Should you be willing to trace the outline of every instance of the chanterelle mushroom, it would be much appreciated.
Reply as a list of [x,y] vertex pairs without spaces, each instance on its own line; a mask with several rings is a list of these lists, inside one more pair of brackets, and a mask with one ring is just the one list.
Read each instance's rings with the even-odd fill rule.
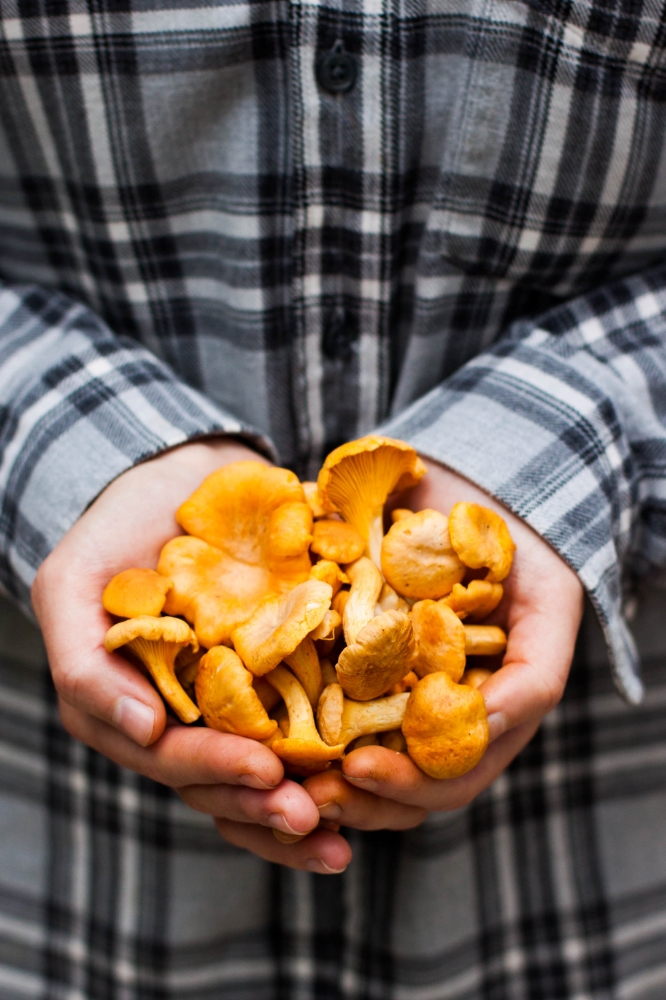
[[258,462],[246,461],[228,465],[209,476],[177,512],[177,520],[190,535],[173,538],[162,550],[157,570],[174,581],[174,588],[168,593],[165,609],[168,614],[181,615],[191,622],[201,642],[208,647],[229,643],[231,631],[249,617],[263,599],[285,593],[309,577],[311,566],[308,550],[311,540],[312,515],[297,477],[287,470],[268,467]]
[[209,650],[200,661],[195,683],[197,702],[207,726],[222,731],[257,740],[268,739],[277,731],[277,723],[270,719],[253,686],[253,678],[236,653],[227,647],[219,646]]
[[469,619],[476,620],[486,618],[497,606],[503,597],[503,588],[501,584],[488,581],[474,579],[465,587],[458,583],[455,584],[450,594],[441,601],[448,605],[461,620]]
[[464,625],[465,641],[465,649],[468,656],[482,655],[491,656],[503,653],[506,647],[507,639],[506,635],[502,629],[495,626],[473,625]]
[[332,591],[331,586],[319,580],[309,579],[281,597],[266,599],[246,622],[234,630],[232,637],[234,647],[249,670],[256,676],[265,675],[291,654],[302,641],[322,620],[330,606]]
[[395,521],[383,541],[381,551],[381,568],[387,582],[403,597],[420,600],[442,598],[451,591],[454,585],[462,580],[466,570],[451,544],[448,527],[448,519],[436,510],[426,509]]
[[452,508],[449,518],[449,528],[451,543],[462,562],[471,569],[489,568],[486,579],[492,582],[499,582],[507,576],[511,568],[515,546],[505,522],[500,515],[490,509],[474,503],[460,502]]
[[375,609],[383,584],[381,574],[373,562],[366,557],[362,557],[354,563],[347,567],[347,574],[351,583],[351,588],[342,613],[342,618],[346,644],[350,645],[354,643],[359,632],[375,615]]
[[317,722],[320,733],[325,742],[331,745],[340,744],[346,746],[353,740],[360,736],[388,731],[401,727],[410,693],[395,694],[390,696],[362,702],[353,701],[345,698],[343,688],[338,684],[333,684],[323,689],[317,709]]
[[355,641],[343,649],[337,662],[337,673],[339,682],[350,697],[360,701],[367,701],[378,697],[403,678],[409,671],[414,658],[415,647],[414,634],[411,621],[407,614],[398,610],[386,612],[373,618],[357,635]]
[[310,547],[311,551],[325,559],[340,563],[350,563],[361,557],[365,549],[365,542],[353,525],[335,519],[323,519],[315,522],[313,529],[313,540]]
[[426,675],[411,692],[402,727],[410,756],[420,769],[433,778],[448,779],[460,776],[473,768],[480,761],[488,744],[489,734],[485,704],[482,694],[473,687],[457,684],[444,672],[440,671]]
[[103,593],[102,602],[106,611],[119,618],[133,618],[145,615],[152,617],[159,616],[164,606],[167,593],[173,586],[173,581],[151,569],[141,568],[130,568],[114,576],[107,585]]
[[330,761],[340,758],[345,747],[341,744],[330,746],[323,742],[315,726],[312,707],[303,688],[295,677],[284,667],[278,666],[267,675],[266,680],[278,690],[284,700],[289,716],[289,734],[287,738],[274,740],[270,748],[281,758],[297,768],[316,769],[325,769]]
[[465,627],[453,611],[443,603],[430,600],[425,600],[416,603],[412,608],[411,617],[416,643],[416,657],[413,667],[416,673],[422,677],[431,672],[444,671],[455,681],[459,681],[465,669],[466,657]]
[[141,616],[114,624],[107,632],[104,643],[105,648],[109,653],[125,646],[146,666],[162,696],[183,722],[190,723],[199,718],[201,713],[185,692],[176,677],[174,663],[179,650],[189,645],[196,651],[198,647],[196,635],[185,622],[178,618]]
[[383,534],[383,507],[389,494],[417,485],[427,469],[412,447],[403,442],[380,436],[367,436],[340,446],[328,455],[320,471],[317,482],[320,499],[327,510],[339,512],[346,521],[354,526],[366,543],[366,553],[379,567]]

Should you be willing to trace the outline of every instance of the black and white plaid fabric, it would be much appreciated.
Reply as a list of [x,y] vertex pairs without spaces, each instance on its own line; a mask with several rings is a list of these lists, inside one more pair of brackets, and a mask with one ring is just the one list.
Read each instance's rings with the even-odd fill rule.
[[[24,607],[37,565],[96,495],[121,471],[173,444],[218,431],[241,434],[301,473],[313,475],[327,448],[382,424],[499,496],[558,549],[582,578],[606,635],[619,688],[631,702],[642,696],[634,645],[621,613],[627,581],[660,570],[666,561],[666,3],[662,0],[292,0],[0,0],[0,582]],[[41,670],[6,665],[1,823],[6,825],[0,955],[2,997],[285,997],[508,998],[663,998],[665,895],[657,774],[663,779],[658,660],[648,668],[657,693],[636,716],[621,708],[585,656],[563,705],[507,777],[465,815],[434,818],[415,834],[358,838],[357,862],[342,880],[269,873],[260,863],[219,845],[210,830],[162,791],[120,772],[66,739],[58,727]],[[640,857],[631,868],[620,813],[633,794],[644,805],[628,807]]]

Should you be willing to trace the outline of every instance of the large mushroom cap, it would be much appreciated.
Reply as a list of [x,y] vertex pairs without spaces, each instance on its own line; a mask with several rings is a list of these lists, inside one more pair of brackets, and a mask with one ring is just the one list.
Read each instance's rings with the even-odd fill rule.
[[444,672],[430,673],[420,681],[411,692],[402,726],[409,754],[420,769],[433,778],[450,779],[465,774],[481,760],[488,744],[489,734],[485,704],[482,694],[471,686],[457,684]]
[[511,568],[515,546],[505,522],[500,515],[490,509],[474,503],[459,502],[452,508],[449,518],[449,528],[451,543],[462,562],[473,570],[488,567],[487,581],[498,583],[508,575]]
[[234,647],[249,670],[256,676],[264,675],[275,668],[285,657],[292,653],[301,642],[322,620],[331,603],[332,589],[328,583],[314,579],[309,579],[281,597],[266,599],[246,622],[234,630],[232,637]]
[[413,448],[404,442],[381,436],[367,436],[340,446],[328,455],[319,474],[317,484],[320,498],[326,510],[339,512],[345,520],[354,526],[366,543],[368,555],[379,565],[381,544],[383,534],[382,517],[385,501],[391,493],[406,489],[418,483],[426,471],[426,467]]
[[162,696],[183,722],[190,723],[199,718],[201,713],[188,696],[177,679],[175,671],[175,659],[179,651],[190,644],[196,653],[198,646],[197,637],[187,623],[178,618],[141,616],[114,624],[108,631],[103,644],[108,653],[125,646],[146,666]]
[[414,514],[400,519],[394,523],[383,540],[381,552],[381,567],[386,580],[398,594],[411,599],[439,599],[450,593],[454,585],[462,580],[466,570],[451,544],[448,527],[448,519],[437,510],[425,509]]
[[107,585],[103,593],[102,602],[106,611],[119,618],[133,618],[143,616],[158,617],[164,606],[167,593],[173,586],[173,581],[151,569],[143,568],[130,568],[115,575]]
[[269,739],[277,731],[277,722],[270,719],[253,686],[253,677],[233,650],[219,645],[209,650],[200,661],[195,683],[197,702],[207,726],[222,731],[257,740]]
[[466,661],[466,638],[465,627],[452,609],[442,602],[426,600],[415,603],[412,609],[411,618],[415,637],[417,654],[413,668],[420,677],[436,671],[445,671],[455,682],[459,681],[465,669]]
[[159,572],[175,582],[164,605],[167,613],[187,617],[205,647],[229,643],[232,631],[249,617],[266,597],[283,594],[308,578],[311,568],[308,550],[311,541],[312,515],[297,478],[288,470],[271,468],[252,461],[231,464],[210,475],[177,512],[179,523],[191,534],[173,539],[163,547],[158,566]]

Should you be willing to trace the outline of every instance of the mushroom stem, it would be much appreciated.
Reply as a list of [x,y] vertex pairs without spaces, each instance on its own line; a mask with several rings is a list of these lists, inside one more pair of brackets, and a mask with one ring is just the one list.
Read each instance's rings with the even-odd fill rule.
[[291,654],[284,657],[285,661],[291,669],[303,687],[312,706],[316,706],[321,691],[322,683],[321,670],[317,653],[314,642],[310,637],[306,636]]
[[507,638],[503,630],[497,626],[465,625],[465,652],[467,656],[494,655],[503,653],[506,648]]
[[381,568],[381,560],[382,544],[384,536],[383,523],[383,505],[372,519],[369,526],[369,531],[366,552],[377,568]]
[[345,569],[351,582],[351,588],[342,615],[344,633],[347,646],[353,645],[361,629],[371,621],[375,615],[375,607],[383,585],[383,579],[375,563],[366,557],[362,557]]
[[345,698],[343,688],[338,684],[331,684],[322,693],[317,711],[317,721],[323,738],[326,743],[347,745],[358,737],[398,729],[402,724],[410,694],[406,692],[369,701],[358,702]]
[[201,716],[201,712],[184,691],[175,674],[175,658],[182,647],[182,643],[168,642],[163,639],[151,640],[139,636],[126,644],[146,666],[161,694],[179,718],[186,723],[194,722]]
[[342,745],[328,745],[323,742],[315,726],[312,707],[304,689],[297,679],[284,666],[278,666],[266,676],[266,680],[281,694],[289,715],[289,737],[281,740],[276,740],[272,745],[273,751],[281,758],[298,767],[318,765],[325,767],[329,761],[340,758],[344,748]]

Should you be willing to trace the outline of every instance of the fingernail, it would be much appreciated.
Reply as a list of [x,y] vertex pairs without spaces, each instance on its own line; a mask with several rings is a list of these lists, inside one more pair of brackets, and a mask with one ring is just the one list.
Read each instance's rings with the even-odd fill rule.
[[345,774],[345,779],[356,785],[358,785],[368,791],[375,791],[378,787],[378,782],[372,778],[356,777]]
[[329,875],[332,874],[339,874],[345,871],[347,866],[337,869],[332,868],[325,863],[321,858],[312,858],[307,860],[306,865],[307,870],[314,873]]
[[507,720],[503,712],[495,712],[488,716],[489,736],[489,742],[492,742],[502,735],[508,729]]
[[267,819],[267,825],[288,835],[300,838],[307,835],[308,831],[297,831],[289,824],[284,815],[284,814],[276,812],[269,815]]
[[116,704],[112,719],[115,726],[122,731],[135,742],[142,746],[147,746],[151,738],[155,723],[155,713],[154,709],[132,697],[127,696],[119,699]]
[[273,829],[272,832],[275,839],[284,844],[291,844],[302,840],[305,835],[289,834],[283,832],[277,829]]
[[320,817],[327,820],[336,820],[340,818],[343,810],[339,804],[332,800],[323,804],[318,807]]
[[257,789],[266,790],[274,788],[275,786],[266,783],[255,774],[247,773],[239,776],[239,783],[252,788]]

